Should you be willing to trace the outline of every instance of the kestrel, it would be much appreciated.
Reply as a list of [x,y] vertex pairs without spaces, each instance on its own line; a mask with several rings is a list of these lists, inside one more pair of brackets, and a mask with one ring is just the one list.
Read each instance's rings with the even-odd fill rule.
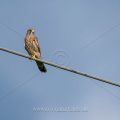
[[[25,42],[24,40],[25,44],[25,48],[28,53],[31,57],[36,58],[41,60],[41,52],[37,37],[36,38],[34,29],[28,29],[25,37]],[[47,70],[44,64],[41,62],[36,61],[36,63],[38,67],[41,72],[47,72]]]

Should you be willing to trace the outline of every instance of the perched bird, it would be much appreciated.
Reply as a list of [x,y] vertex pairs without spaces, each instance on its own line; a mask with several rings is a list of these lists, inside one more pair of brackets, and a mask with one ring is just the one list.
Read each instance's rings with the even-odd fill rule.
[[[36,38],[34,29],[28,29],[25,37],[25,41],[24,39],[25,45],[24,43],[25,47],[25,48],[28,53],[31,57],[36,58],[41,60],[41,52],[37,37]],[[41,72],[47,72],[47,70],[45,66],[42,62],[36,61],[36,63],[38,67]]]

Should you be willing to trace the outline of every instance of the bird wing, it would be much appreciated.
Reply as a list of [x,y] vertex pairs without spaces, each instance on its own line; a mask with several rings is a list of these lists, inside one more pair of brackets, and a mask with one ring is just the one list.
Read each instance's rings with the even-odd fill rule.
[[40,46],[38,40],[38,39],[35,35],[34,37],[33,42],[32,46],[33,44],[34,50],[35,52],[39,53],[39,54],[41,58],[41,53]]
[[40,54],[41,54],[40,46],[38,40],[37,36],[36,38],[35,36],[35,43],[37,47]]

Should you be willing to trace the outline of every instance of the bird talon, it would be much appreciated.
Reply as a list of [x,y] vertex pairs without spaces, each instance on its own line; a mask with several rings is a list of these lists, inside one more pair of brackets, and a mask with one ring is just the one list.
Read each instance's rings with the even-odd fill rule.
[[35,59],[35,55],[32,55],[31,58],[28,59],[31,61],[34,59]]
[[32,55],[32,58],[35,59],[36,58],[35,55]]

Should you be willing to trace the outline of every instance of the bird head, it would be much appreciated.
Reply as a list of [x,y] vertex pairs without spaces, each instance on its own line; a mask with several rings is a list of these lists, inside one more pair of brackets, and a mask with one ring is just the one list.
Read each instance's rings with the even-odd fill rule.
[[27,34],[31,34],[32,32],[32,34],[36,31],[33,29],[28,29],[27,32]]

